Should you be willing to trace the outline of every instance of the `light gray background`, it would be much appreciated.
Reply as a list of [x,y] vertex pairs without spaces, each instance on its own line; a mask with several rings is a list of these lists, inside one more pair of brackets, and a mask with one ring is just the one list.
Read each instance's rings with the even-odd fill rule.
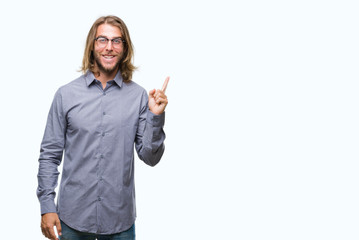
[[359,239],[358,149],[359,139],[358,115],[359,11],[357,1],[263,1],[188,1],[9,1],[0,3],[1,105],[1,186],[0,223],[3,239],[41,239],[39,205],[35,193],[37,182],[38,155],[47,115],[55,90],[78,76],[87,34],[93,22],[102,15],[113,14],[122,17],[129,28],[135,48],[135,64],[140,67],[133,79],[148,90],[161,87],[166,75],[172,76],[167,91],[169,103],[166,113],[166,151],[159,165],[152,168],[136,160],[137,220],[137,239],[175,240],[190,239],[284,239]]

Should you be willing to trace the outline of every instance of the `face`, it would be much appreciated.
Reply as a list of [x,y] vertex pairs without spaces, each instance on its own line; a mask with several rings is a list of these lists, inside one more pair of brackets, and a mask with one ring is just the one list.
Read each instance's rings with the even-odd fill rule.
[[[94,46],[94,57],[95,63],[101,73],[110,74],[117,73],[119,66],[120,61],[122,57],[124,49],[124,44],[122,43],[118,46],[114,47],[112,42],[110,41],[103,47],[99,46],[96,40]],[[96,38],[100,36],[105,37],[108,39],[112,39],[117,38],[122,36],[121,32],[119,28],[112,25],[106,24],[100,24],[97,29]]]

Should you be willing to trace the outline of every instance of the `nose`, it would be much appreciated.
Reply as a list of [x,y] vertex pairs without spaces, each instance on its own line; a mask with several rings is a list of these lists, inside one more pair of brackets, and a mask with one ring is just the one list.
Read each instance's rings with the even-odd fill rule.
[[113,45],[111,44],[113,44],[111,40],[110,39],[107,43],[106,48],[106,50],[111,51],[109,50],[113,50]]

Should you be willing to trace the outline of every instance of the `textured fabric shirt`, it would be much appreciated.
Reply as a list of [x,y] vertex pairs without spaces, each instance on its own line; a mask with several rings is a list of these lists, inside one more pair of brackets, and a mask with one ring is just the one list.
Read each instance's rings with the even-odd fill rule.
[[[148,96],[146,91],[133,81],[127,83],[123,82],[119,71],[114,80],[109,81],[104,89],[99,81],[94,78],[93,72],[88,72],[77,79],[59,88],[55,95],[49,113],[45,131],[40,150],[37,193],[41,207],[41,214],[52,212],[57,212],[61,220],[74,229],[84,232],[103,234],[111,234],[123,231],[131,227],[136,217],[134,175],[134,146],[140,159],[150,166],[157,165],[164,151],[164,144],[165,134],[163,130],[165,115],[154,115],[148,108]],[[58,167],[63,159],[63,170],[56,206],[54,201],[59,172]]]

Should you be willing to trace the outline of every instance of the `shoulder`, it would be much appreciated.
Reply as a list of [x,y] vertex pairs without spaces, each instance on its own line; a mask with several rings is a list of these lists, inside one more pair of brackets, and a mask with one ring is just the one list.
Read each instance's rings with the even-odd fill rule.
[[79,96],[87,86],[86,87],[86,82],[84,77],[83,75],[66,84],[59,87],[56,92],[54,96],[54,100],[58,103],[60,103],[65,106],[69,105],[69,101],[70,102],[76,98],[76,96]]
[[137,94],[142,94],[140,95],[145,94],[146,96],[146,90],[141,86],[135,82],[133,81],[129,81],[131,82],[123,82],[122,87],[127,90],[131,90],[129,91],[134,92]]
[[87,88],[86,87],[86,81],[84,75],[81,75],[81,76],[73,80],[66,84],[59,87],[57,91],[59,95],[60,94],[63,95],[72,94],[79,91],[81,89]]
[[147,105],[148,99],[147,91],[141,86],[135,82],[133,81],[124,83],[122,85],[123,90],[126,90],[126,97],[129,99],[131,99],[131,102],[135,103],[137,102],[140,107],[141,105],[141,108]]

